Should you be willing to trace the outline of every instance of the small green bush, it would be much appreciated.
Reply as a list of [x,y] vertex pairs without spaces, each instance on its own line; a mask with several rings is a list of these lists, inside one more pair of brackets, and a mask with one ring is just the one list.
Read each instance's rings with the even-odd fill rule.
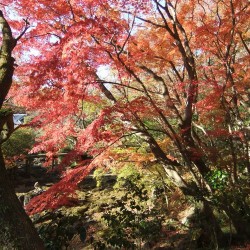
[[117,186],[125,191],[125,193],[121,198],[117,198],[115,201],[102,216],[102,221],[106,228],[100,239],[94,243],[95,247],[98,249],[110,249],[113,247],[120,249],[120,248],[129,249],[141,249],[143,243],[153,241],[159,237],[161,232],[162,226],[163,218],[156,209],[148,206],[149,198],[147,189],[146,189],[144,184],[140,182],[141,178],[142,178],[139,173],[135,173],[122,178],[119,178]]
[[7,166],[13,164],[14,161],[19,157],[26,154],[31,149],[35,142],[35,134],[33,130],[29,128],[20,128],[13,132],[13,133],[7,141],[3,143],[2,148],[3,153],[5,158],[7,162]]

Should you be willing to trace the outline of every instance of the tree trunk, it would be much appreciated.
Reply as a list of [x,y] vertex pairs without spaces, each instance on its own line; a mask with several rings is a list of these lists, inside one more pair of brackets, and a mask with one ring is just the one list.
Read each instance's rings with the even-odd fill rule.
[[15,193],[14,189],[7,175],[3,157],[1,149],[0,151],[0,219],[0,245],[1,249],[12,250],[10,249],[25,250],[43,250],[44,248],[42,240],[40,239],[36,230],[32,222],[28,216],[25,212]]
[[[224,241],[224,236],[219,224],[219,223],[213,212],[213,208],[209,205],[207,201],[198,201],[200,202],[195,202],[195,208],[194,213],[190,216],[188,218],[189,226],[191,229],[190,234],[191,232],[192,238],[195,237],[196,241],[196,247],[199,249],[218,249],[218,247],[221,247],[226,245]],[[198,234],[197,235],[196,230],[198,230]],[[193,231],[192,229],[197,229]],[[194,235],[193,234],[195,231]]]
[[2,35],[0,50],[0,128],[0,133],[2,132],[4,124],[7,124],[8,132],[7,137],[3,139],[0,136],[0,248],[8,250],[16,249],[19,250],[33,250],[35,249],[40,250],[44,249],[43,243],[30,219],[24,210],[15,193],[15,191],[8,177],[2,152],[1,145],[12,133],[14,126],[13,127],[12,113],[7,110],[2,109],[2,107],[10,88],[12,84],[12,79],[14,71],[14,59],[12,56],[12,52],[15,47],[17,42],[27,30],[28,26],[28,22],[26,22],[26,27],[16,40],[13,36],[11,29],[1,10],[0,11],[0,23]]
[[218,221],[214,214],[214,213],[210,205],[205,201],[203,203],[202,215],[203,213],[203,218],[207,224],[208,225],[204,225],[203,231],[203,235],[207,237],[205,238],[210,241],[206,242],[208,243],[215,248],[214,249],[218,248],[218,246],[223,238],[223,233],[220,226]]
[[242,218],[238,215],[234,216],[231,216],[230,218],[234,227],[236,231],[238,236],[239,236],[243,239],[249,239],[250,235],[250,225],[249,221],[246,220]]
[[224,207],[224,210],[231,221],[235,229],[238,236],[243,239],[249,239],[250,237],[250,221],[249,212],[249,208],[243,210],[242,213],[241,213],[234,208],[233,207],[232,205],[228,205],[227,207]]

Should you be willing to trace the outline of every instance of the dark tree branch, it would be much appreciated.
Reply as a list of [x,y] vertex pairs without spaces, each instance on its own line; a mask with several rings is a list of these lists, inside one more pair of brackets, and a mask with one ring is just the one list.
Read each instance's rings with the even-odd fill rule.
[[15,40],[17,41],[20,40],[29,28],[30,26],[30,24],[27,19],[24,19],[25,25],[24,29],[23,30],[20,34]]
[[8,93],[12,83],[12,78],[14,70],[14,59],[11,55],[14,48],[16,44],[16,40],[13,37],[11,29],[2,12],[1,10],[0,13],[0,22],[2,34],[3,39],[0,51],[0,108],[1,108],[6,97]]
[[238,32],[240,33],[238,33],[242,43],[244,47],[250,56],[250,50],[247,45],[242,35],[242,33]]
[[75,15],[72,4],[71,4],[70,0],[67,0],[67,2],[70,8],[70,10],[72,17],[73,21],[76,22]]

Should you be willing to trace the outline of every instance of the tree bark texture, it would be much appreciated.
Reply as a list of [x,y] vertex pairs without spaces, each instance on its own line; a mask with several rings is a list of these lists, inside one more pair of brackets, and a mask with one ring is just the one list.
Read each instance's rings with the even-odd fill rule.
[[0,248],[9,250],[13,249],[28,250],[34,249],[40,250],[44,249],[42,240],[40,239],[36,230],[33,225],[31,220],[25,212],[15,193],[14,189],[6,173],[6,171],[3,156],[0,150],[0,219]]
[[[13,250],[11,249],[24,250],[43,250],[44,248],[43,243],[30,219],[24,210],[15,193],[15,191],[7,175],[5,164],[1,148],[0,149],[0,249]],[[11,133],[12,127],[8,120],[10,114],[6,114],[6,110],[2,109],[2,107],[10,88],[12,84],[12,79],[14,71],[14,58],[12,57],[12,53],[17,41],[12,35],[11,29],[1,10],[0,11],[0,22],[2,34],[2,42],[0,50],[0,134],[2,130],[5,123],[6,124],[10,133]],[[0,141],[0,146],[4,142]]]

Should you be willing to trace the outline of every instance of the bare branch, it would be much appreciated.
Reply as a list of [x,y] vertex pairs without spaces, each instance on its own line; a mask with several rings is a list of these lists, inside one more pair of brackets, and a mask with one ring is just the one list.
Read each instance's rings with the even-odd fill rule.
[[137,19],[145,22],[157,27],[164,28],[165,30],[165,25],[161,25],[154,22],[150,20],[145,19],[141,17],[137,16],[130,12],[126,11],[122,11],[120,12],[132,15]]
[[22,38],[22,37],[26,32],[29,28],[30,26],[30,24],[27,19],[24,19],[25,25],[25,26],[23,30],[20,34],[15,40],[17,41]]
[[244,47],[250,56],[250,50],[247,45],[245,41],[244,40],[243,35],[242,37],[242,33],[239,32],[238,34],[239,34],[241,41]]
[[71,0],[67,0],[67,2],[70,8],[70,10],[72,17],[73,21],[76,22],[75,15],[73,9],[73,7],[70,1]]

